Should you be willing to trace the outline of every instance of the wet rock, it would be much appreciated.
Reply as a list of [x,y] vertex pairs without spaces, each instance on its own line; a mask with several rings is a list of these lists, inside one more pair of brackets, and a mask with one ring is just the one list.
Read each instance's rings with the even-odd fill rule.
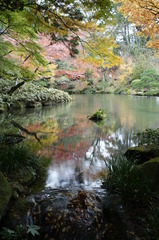
[[127,159],[132,161],[138,164],[141,164],[151,159],[152,158],[159,157],[159,145],[155,145],[151,144],[153,145],[143,145],[135,147],[130,148],[126,151],[125,155],[127,158]]
[[33,210],[33,214],[34,224],[41,226],[40,237],[37,239],[45,239],[68,240],[72,239],[81,240],[112,239],[116,240],[120,239],[124,240],[127,239],[125,229],[123,223],[117,210],[115,206],[117,206],[119,202],[117,203],[114,202],[114,207],[110,207],[110,203],[106,203],[105,199],[106,195],[105,192],[90,192],[82,190],[77,191],[59,190],[48,190],[45,192],[41,193],[34,196],[35,207]]
[[10,200],[12,195],[12,189],[9,183],[0,170],[0,221],[2,217]]

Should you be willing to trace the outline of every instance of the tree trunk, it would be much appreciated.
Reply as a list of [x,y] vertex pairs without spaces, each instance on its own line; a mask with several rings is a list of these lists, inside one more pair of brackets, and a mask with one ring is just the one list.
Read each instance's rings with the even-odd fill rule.
[[14,94],[12,93],[14,92],[19,88],[26,82],[24,81],[21,82],[16,85],[12,87],[11,88],[7,93],[10,95]]

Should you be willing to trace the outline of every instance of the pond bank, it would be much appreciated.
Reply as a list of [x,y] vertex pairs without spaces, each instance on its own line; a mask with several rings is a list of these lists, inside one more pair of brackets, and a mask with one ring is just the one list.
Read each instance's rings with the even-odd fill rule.
[[0,94],[1,92],[0,101],[0,112],[4,112],[5,110],[18,109],[25,107],[32,108],[44,106],[46,106],[59,103],[68,102],[72,100],[68,93],[52,88],[47,89],[47,88],[40,86],[35,83],[29,82],[24,83],[23,85],[18,88],[13,92],[10,90],[16,86],[14,81],[12,81],[0,79]]

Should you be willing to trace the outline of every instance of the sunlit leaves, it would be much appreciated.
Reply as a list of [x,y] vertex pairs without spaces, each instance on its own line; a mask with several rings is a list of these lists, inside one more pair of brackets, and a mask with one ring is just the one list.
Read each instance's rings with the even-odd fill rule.
[[91,37],[88,46],[86,43],[86,49],[87,47],[86,54],[87,54],[86,59],[90,62],[95,63],[97,66],[106,68],[110,68],[115,66],[119,66],[121,62],[121,58],[113,53],[113,49],[118,47],[114,40],[110,37],[107,37],[98,33],[96,35],[92,35]]

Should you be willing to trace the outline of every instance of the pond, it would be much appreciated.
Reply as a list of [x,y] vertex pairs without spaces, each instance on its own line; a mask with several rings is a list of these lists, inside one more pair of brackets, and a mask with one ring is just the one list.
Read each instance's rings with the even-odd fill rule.
[[[63,189],[77,188],[92,189],[100,187],[102,177],[105,172],[106,165],[114,154],[121,154],[129,147],[135,145],[136,141],[133,137],[135,132],[143,131],[147,128],[155,129],[159,127],[159,97],[138,97],[114,95],[75,95],[72,102],[66,104],[42,108],[43,109],[24,109],[13,113],[8,113],[1,115],[0,122],[0,132],[5,131],[7,132],[11,130],[17,134],[17,129],[10,123],[13,121],[17,123],[27,130],[29,134],[19,130],[26,138],[26,140],[31,149],[35,150],[38,154],[46,156],[51,159],[44,188],[65,188]],[[86,118],[100,108],[103,108],[106,113],[106,118],[102,124],[97,124]]]

